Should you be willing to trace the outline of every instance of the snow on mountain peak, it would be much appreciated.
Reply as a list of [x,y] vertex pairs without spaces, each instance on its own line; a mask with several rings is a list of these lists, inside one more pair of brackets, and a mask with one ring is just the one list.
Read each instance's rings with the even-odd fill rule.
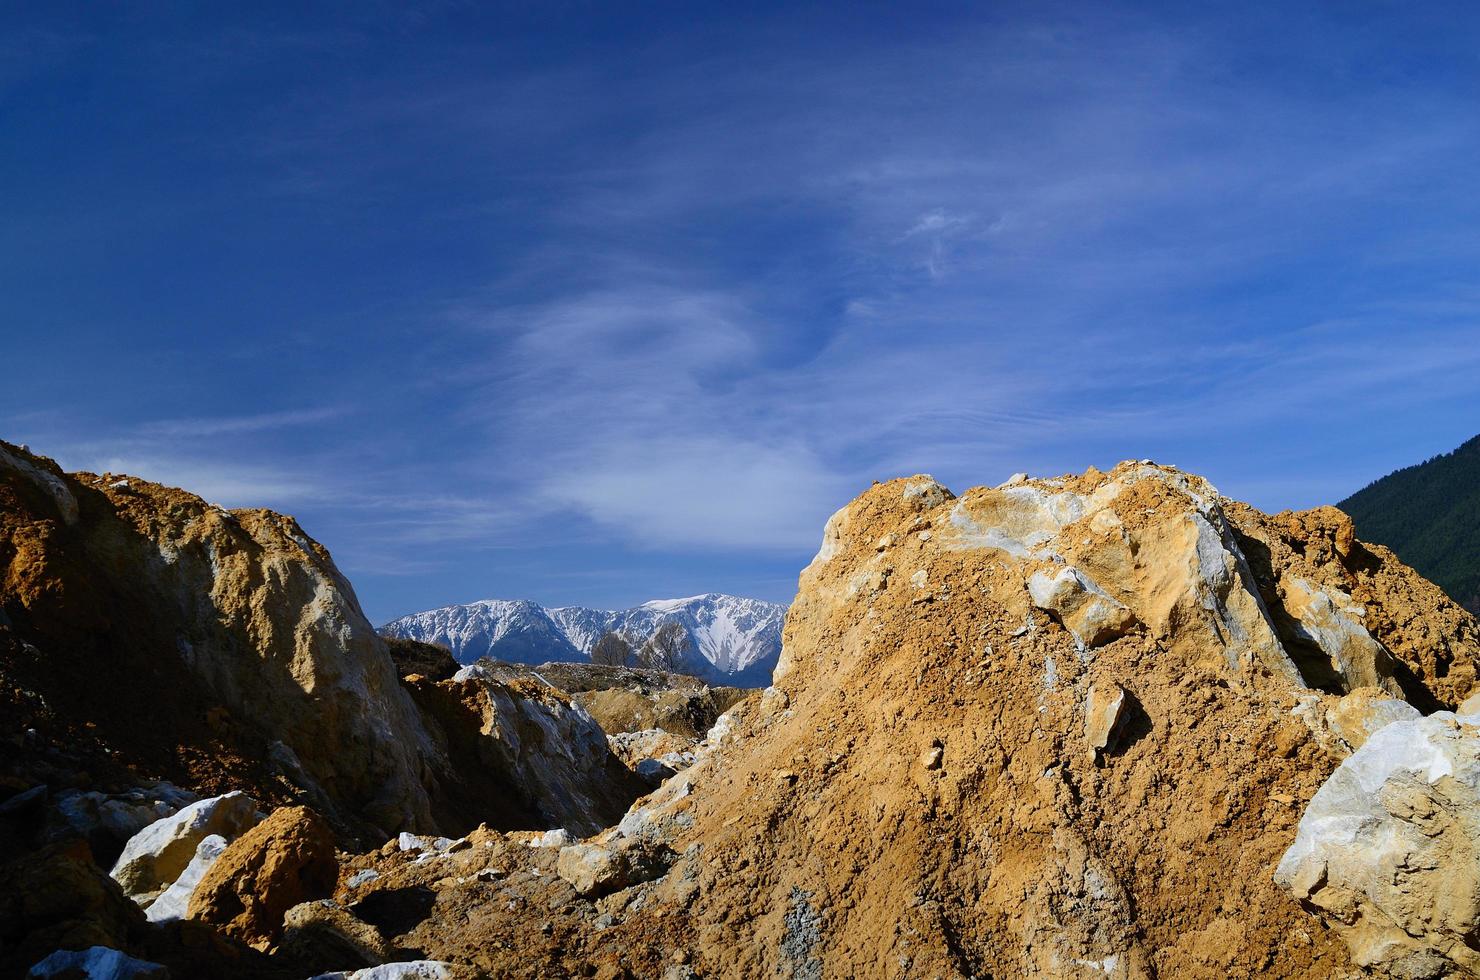
[[460,662],[469,663],[481,657],[534,664],[550,661],[585,661],[595,640],[608,631],[617,631],[637,645],[670,619],[683,626],[693,641],[689,667],[697,676],[719,683],[762,686],[768,682],[781,648],[781,627],[787,607],[762,600],[712,593],[683,598],[650,600],[627,610],[601,610],[575,606],[543,607],[531,601],[491,599],[430,610],[398,619],[379,628],[383,635],[409,638],[446,645]]

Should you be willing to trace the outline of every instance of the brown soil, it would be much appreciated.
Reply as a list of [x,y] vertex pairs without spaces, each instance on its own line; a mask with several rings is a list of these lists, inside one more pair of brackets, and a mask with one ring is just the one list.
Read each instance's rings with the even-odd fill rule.
[[[466,857],[414,862],[401,855],[366,855],[356,863],[385,873],[359,901],[405,904],[401,920],[382,923],[401,943],[502,976],[658,976],[679,965],[699,976],[1070,977],[1355,977],[1344,945],[1276,887],[1271,876],[1305,806],[1336,763],[1292,709],[1309,688],[1201,626],[1180,587],[1159,593],[1191,516],[1186,494],[1158,476],[1130,482],[1127,471],[1064,478],[1042,488],[1090,493],[1113,477],[1129,482],[1112,507],[1123,533],[1071,522],[1052,544],[1117,594],[1132,581],[1169,601],[1119,638],[1086,652],[1060,623],[1031,608],[1023,584],[1034,563],[990,548],[948,546],[953,497],[904,492],[922,479],[877,485],[835,518],[833,543],[805,573],[788,619],[776,694],[740,704],[718,746],[644,802],[629,833],[654,833],[684,855],[667,875],[592,904],[551,873],[555,852],[505,837],[476,838]],[[1385,552],[1344,539],[1341,514],[1328,511],[1270,516],[1224,501],[1230,535],[1241,542],[1272,622],[1291,628],[1280,606],[1282,583],[1295,574],[1360,601],[1366,626],[1397,658],[1403,691],[1415,702],[1451,706],[1472,686],[1480,633],[1473,618]],[[1089,690],[1125,690],[1126,702],[1103,752],[1087,737]],[[1113,546],[1090,548],[1091,534],[1108,534]],[[971,491],[985,508],[999,491]],[[1108,554],[1124,555],[1117,582]]]

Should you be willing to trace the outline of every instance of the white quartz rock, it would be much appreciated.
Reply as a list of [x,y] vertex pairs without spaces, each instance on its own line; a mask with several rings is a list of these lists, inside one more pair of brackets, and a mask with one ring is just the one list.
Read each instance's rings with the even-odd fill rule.
[[228,845],[228,841],[220,835],[209,835],[200,842],[190,863],[181,874],[145,911],[149,921],[159,923],[185,918],[189,908],[190,900],[197,885]]
[[1480,974],[1480,953],[1467,944],[1480,926],[1480,730],[1443,711],[1427,717],[1393,722],[1375,732],[1339,766],[1313,798],[1301,820],[1296,837],[1275,872],[1277,882],[1345,939],[1358,966],[1408,978]]
[[146,905],[183,873],[194,858],[201,842],[211,835],[220,835],[230,842],[260,821],[256,802],[238,790],[221,796],[199,801],[147,826],[128,841],[110,874],[136,902]]

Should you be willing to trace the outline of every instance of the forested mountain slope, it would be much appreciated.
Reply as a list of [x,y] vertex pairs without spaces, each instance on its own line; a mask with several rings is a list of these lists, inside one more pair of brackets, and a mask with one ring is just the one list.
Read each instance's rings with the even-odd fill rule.
[[1406,563],[1437,584],[1472,611],[1480,613],[1480,436],[1474,437],[1455,450],[1381,478],[1337,505],[1352,518],[1360,539],[1387,545]]

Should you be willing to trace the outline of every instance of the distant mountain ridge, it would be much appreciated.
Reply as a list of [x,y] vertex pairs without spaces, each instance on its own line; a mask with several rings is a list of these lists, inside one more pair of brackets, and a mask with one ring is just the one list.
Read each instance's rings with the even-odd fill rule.
[[1391,547],[1400,559],[1437,584],[1471,611],[1480,614],[1480,436],[1476,436],[1451,452],[1399,470],[1381,478],[1337,505],[1352,518],[1359,538]]
[[528,600],[488,600],[433,609],[399,618],[379,628],[380,634],[446,645],[462,664],[486,657],[530,665],[555,661],[586,661],[593,643],[608,630],[626,635],[636,645],[648,637],[664,622],[675,621],[685,628],[693,642],[688,670],[707,681],[739,686],[767,685],[781,649],[781,628],[787,607],[762,600],[713,593],[680,599],[652,600],[627,610],[603,610],[575,606],[545,607]]

